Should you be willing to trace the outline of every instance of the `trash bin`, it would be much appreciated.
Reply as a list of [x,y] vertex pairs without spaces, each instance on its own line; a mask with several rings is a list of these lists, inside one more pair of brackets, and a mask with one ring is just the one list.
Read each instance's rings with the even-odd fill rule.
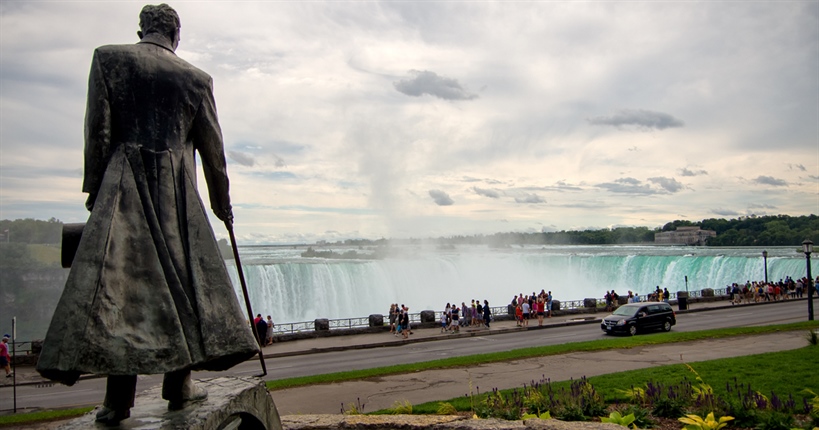
[[689,309],[688,308],[688,302],[687,304],[688,296],[688,292],[684,291],[678,291],[677,294],[678,308],[680,311]]

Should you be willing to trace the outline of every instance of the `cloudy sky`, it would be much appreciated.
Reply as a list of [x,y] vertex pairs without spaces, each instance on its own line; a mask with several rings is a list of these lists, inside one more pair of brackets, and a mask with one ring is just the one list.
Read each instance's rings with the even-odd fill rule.
[[[236,1],[186,1],[170,3],[181,15],[182,39],[177,55],[213,75],[218,111],[225,140],[238,238],[243,243],[301,242],[321,239],[430,237],[506,231],[546,231],[624,226],[657,227],[676,219],[734,218],[747,215],[819,213],[819,2],[814,1],[640,1],[542,2],[442,1]],[[85,95],[91,55],[97,45],[135,43],[141,2],[0,1],[0,219],[55,217],[67,223],[87,219],[81,187]]]

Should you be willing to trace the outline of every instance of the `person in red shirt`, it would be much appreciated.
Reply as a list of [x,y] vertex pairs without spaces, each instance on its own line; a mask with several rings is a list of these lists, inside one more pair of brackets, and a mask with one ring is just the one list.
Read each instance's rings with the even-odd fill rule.
[[522,308],[520,304],[518,304],[515,311],[517,326],[520,327],[522,323],[523,319],[523,315]]
[[10,377],[13,376],[10,366],[11,358],[9,354],[8,349],[9,336],[5,335],[0,343],[0,366],[2,366],[6,372],[6,377]]

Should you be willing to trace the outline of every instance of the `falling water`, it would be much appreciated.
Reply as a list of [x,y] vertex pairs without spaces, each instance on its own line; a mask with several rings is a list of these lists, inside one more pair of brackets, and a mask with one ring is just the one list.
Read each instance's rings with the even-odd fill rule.
[[[310,321],[316,318],[337,318],[358,317],[376,313],[386,314],[390,303],[406,304],[414,312],[427,309],[440,310],[449,302],[459,303],[488,299],[491,305],[499,306],[509,302],[514,294],[551,291],[557,300],[578,300],[589,297],[600,298],[611,288],[622,294],[629,290],[643,295],[658,286],[672,292],[724,287],[734,282],[764,279],[764,266],[761,249],[750,248],[667,247],[647,246],[566,246],[510,248],[500,250],[474,246],[443,251],[432,248],[408,247],[400,250],[402,256],[373,260],[353,260],[302,258],[299,254],[305,249],[277,247],[242,247],[241,253],[252,306],[255,313],[270,314],[278,322]],[[798,278],[806,275],[806,257],[795,247],[767,248],[768,280],[778,281],[788,276]],[[234,266],[228,262],[237,295],[242,297]],[[812,263],[812,274],[819,274],[819,265]]]

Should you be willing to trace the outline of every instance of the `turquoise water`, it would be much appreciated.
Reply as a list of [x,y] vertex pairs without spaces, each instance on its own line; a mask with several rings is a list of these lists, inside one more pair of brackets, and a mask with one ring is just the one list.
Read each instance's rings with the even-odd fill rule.
[[[498,250],[475,246],[443,251],[430,247],[410,247],[392,248],[391,257],[379,260],[329,260],[300,258],[303,248],[269,247],[241,247],[240,252],[254,312],[272,315],[276,322],[310,321],[316,318],[342,318],[366,316],[375,313],[387,314],[390,303],[406,304],[414,312],[428,309],[441,310],[448,302],[457,303],[488,299],[492,306],[501,306],[511,301],[512,296],[520,293],[529,294],[546,289],[558,300],[579,300],[589,297],[600,298],[611,288],[622,294],[630,290],[643,295],[658,286],[672,292],[708,288],[723,288],[731,283],[765,279],[762,248],[659,247],[655,246],[572,246],[522,247]],[[778,280],[790,276],[796,278],[807,276],[805,255],[795,247],[767,248],[768,280]],[[234,266],[228,263],[240,299],[241,292]],[[819,275],[819,263],[812,259],[811,268],[813,276]],[[347,250],[334,248],[339,253]],[[355,248],[360,253],[368,251]]]

